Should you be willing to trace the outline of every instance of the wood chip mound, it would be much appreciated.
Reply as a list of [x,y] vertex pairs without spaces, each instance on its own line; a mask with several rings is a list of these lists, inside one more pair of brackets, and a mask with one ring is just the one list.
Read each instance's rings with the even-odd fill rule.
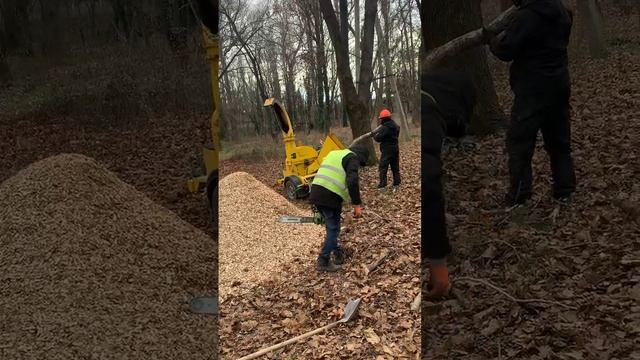
[[189,301],[194,296],[215,294],[216,269],[213,240],[166,209],[158,205],[88,157],[74,154],[62,154],[34,163],[0,185],[0,359],[206,359],[217,352],[216,319],[209,315],[190,313]]
[[278,220],[281,215],[312,216],[311,211],[298,208],[276,192],[246,172],[237,172],[228,175],[219,181],[219,289],[221,302],[230,294],[239,292],[265,280],[274,278],[282,271],[284,266],[299,258],[301,262],[315,265],[315,258],[324,238],[324,227],[313,224],[282,224]]

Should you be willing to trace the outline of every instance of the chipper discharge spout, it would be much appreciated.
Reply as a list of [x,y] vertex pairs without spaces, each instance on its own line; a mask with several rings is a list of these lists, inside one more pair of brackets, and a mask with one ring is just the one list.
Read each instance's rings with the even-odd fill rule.
[[303,144],[295,140],[295,134],[291,119],[284,106],[274,98],[270,98],[265,101],[264,106],[273,108],[276,118],[281,130],[285,149],[285,159],[282,177],[275,182],[279,185],[284,185],[284,189],[287,197],[292,200],[308,196],[310,185],[320,166],[321,162],[330,151],[344,149],[346,148],[338,138],[334,134],[329,133],[323,143],[321,148],[317,151],[314,147]]

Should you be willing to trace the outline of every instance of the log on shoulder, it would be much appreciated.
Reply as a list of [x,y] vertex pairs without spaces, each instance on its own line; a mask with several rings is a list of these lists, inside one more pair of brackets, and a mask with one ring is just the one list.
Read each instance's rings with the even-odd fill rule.
[[[482,29],[478,29],[460,36],[428,52],[422,63],[423,69],[428,72],[438,66],[444,60],[462,51],[478,46],[483,45],[483,40]],[[515,14],[517,7],[512,6],[497,17],[488,25],[485,28],[492,33],[497,34],[505,30]]]

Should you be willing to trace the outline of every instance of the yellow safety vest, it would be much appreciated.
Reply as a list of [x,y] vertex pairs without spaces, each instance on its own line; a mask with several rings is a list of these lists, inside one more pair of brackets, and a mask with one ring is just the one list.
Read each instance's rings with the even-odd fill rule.
[[346,178],[346,173],[342,165],[342,161],[346,155],[354,153],[348,149],[330,151],[323,160],[319,169],[313,179],[312,186],[321,186],[340,196],[345,202],[350,202],[351,200],[348,192]]

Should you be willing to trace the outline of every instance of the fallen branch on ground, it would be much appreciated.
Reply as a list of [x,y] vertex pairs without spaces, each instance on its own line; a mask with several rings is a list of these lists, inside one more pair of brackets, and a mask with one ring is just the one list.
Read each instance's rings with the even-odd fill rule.
[[471,282],[484,285],[495,290],[500,293],[504,295],[509,299],[514,302],[520,304],[541,303],[546,304],[557,305],[569,309],[574,310],[578,309],[576,307],[568,305],[555,301],[540,299],[520,299],[516,298],[504,290],[492,284],[486,280],[468,277],[455,278],[454,282]]
[[390,253],[391,252],[387,249],[385,249],[380,257],[374,262],[368,266],[367,267],[367,275],[369,274],[377,268],[384,260]]

